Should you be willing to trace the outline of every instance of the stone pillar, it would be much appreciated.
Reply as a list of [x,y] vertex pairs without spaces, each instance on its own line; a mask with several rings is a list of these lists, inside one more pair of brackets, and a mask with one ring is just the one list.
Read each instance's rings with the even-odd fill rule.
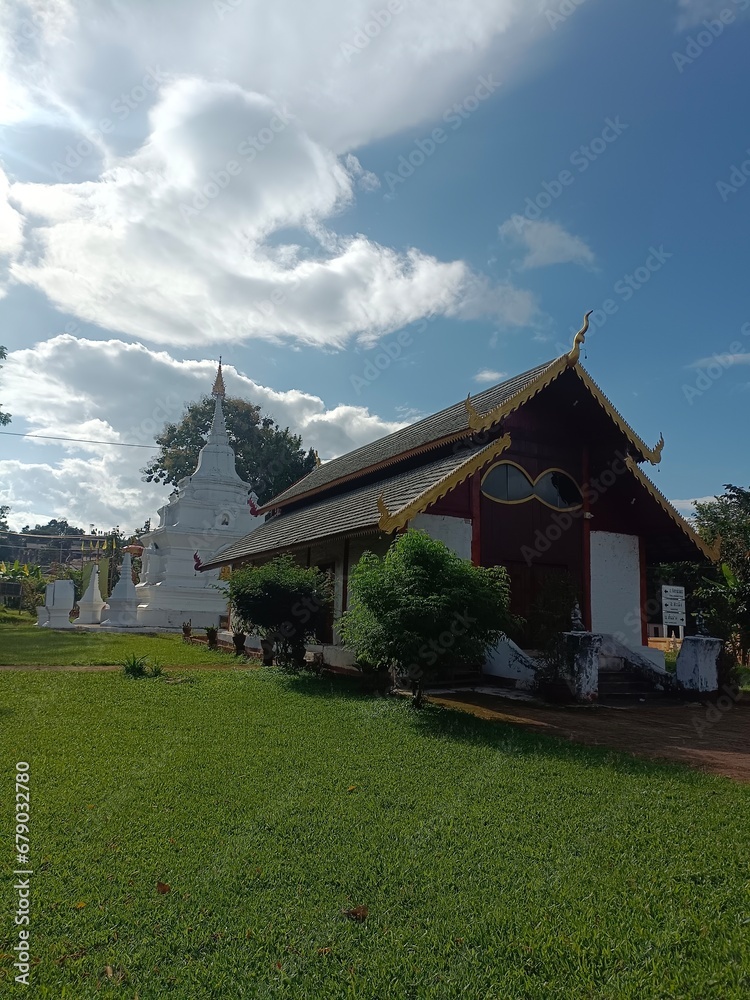
[[591,702],[598,698],[598,684],[599,664],[603,635],[577,631],[563,634],[564,646],[573,693],[576,700],[582,702]]
[[96,564],[93,569],[87,589],[79,604],[79,616],[73,622],[77,625],[100,625],[102,610],[107,606],[101,597],[99,578],[99,568]]
[[696,692],[715,692],[718,688],[718,663],[722,648],[722,641],[717,638],[702,636],[689,636],[684,638],[676,662],[676,675],[678,684],[685,690]]
[[48,613],[47,621],[42,623],[42,627],[46,627],[58,629],[65,629],[73,627],[69,617],[75,602],[73,581],[68,579],[54,581],[46,586],[46,593],[45,606]]
[[125,552],[119,580],[108,600],[109,611],[107,619],[100,624],[104,626],[127,627],[137,627],[137,612],[138,600],[132,578],[132,563],[130,553]]

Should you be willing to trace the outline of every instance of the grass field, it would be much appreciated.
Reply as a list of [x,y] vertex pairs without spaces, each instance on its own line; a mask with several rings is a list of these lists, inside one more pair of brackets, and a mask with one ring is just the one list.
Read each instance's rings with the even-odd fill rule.
[[[0,672],[2,788],[11,793],[15,761],[30,762],[31,814],[33,996],[59,1000],[115,997],[190,1000],[365,998],[369,1000],[481,1000],[601,998],[744,998],[750,997],[750,789],[719,778],[572,745],[433,707],[415,714],[404,701],[369,699],[324,679],[286,677],[270,670],[195,671],[190,684],[127,680],[119,673]],[[11,980],[13,924],[2,922],[0,996],[25,995]],[[370,912],[360,923],[341,913],[360,905]],[[10,810],[3,809],[4,838],[10,833]]]
[[107,665],[117,664],[129,653],[152,658],[167,666],[193,666],[223,664],[229,659],[226,654],[208,650],[207,647],[183,643],[181,635],[152,635],[51,630],[37,627],[30,616],[25,616],[24,624],[18,624],[17,614],[6,612],[0,620],[0,665],[41,665],[52,666]]

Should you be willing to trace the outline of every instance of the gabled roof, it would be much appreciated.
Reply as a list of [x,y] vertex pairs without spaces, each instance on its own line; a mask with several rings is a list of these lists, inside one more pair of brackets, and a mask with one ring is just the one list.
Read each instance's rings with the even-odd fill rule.
[[580,366],[580,348],[588,328],[588,313],[582,328],[577,334],[570,352],[502,382],[402,429],[321,465],[260,508],[261,512],[271,511],[323,493],[335,485],[343,484],[416,455],[424,453],[491,427],[527,402],[569,369],[573,370],[587,390],[630,443],[640,459],[656,464],[660,461],[664,442],[662,437],[654,448],[650,448],[627,423],[587,372]]
[[[369,472],[388,466],[404,457],[431,450],[459,438],[466,437],[472,434],[466,402],[462,401],[384,437],[322,464],[262,507],[261,511],[271,510],[327,488],[335,483],[341,483]],[[472,398],[473,404],[485,411],[496,409],[504,403],[519,396],[531,385],[536,383],[556,361],[545,363],[483,391]]]
[[378,529],[389,532],[405,525],[407,521],[458,485],[510,446],[510,437],[505,435],[487,445],[462,446],[445,456],[364,487],[355,487],[346,493],[328,497],[301,508],[271,518],[249,535],[219,552],[201,566],[204,571],[257,555],[285,550],[334,536]]

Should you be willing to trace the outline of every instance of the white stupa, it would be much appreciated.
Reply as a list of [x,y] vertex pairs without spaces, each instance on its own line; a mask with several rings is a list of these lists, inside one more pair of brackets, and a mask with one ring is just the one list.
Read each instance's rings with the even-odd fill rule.
[[219,578],[219,570],[199,572],[199,565],[217,551],[249,534],[263,523],[264,518],[253,513],[258,499],[236,472],[234,452],[229,442],[222,406],[225,390],[220,360],[212,395],[215,400],[215,409],[207,441],[200,454],[196,470],[191,476],[182,479],[166,505],[159,509],[159,524],[155,529],[141,536],[140,541],[143,545],[141,582],[135,588],[138,600],[137,619],[139,626],[178,629],[189,619],[195,627],[219,626],[219,616],[227,612],[227,600],[216,586]]

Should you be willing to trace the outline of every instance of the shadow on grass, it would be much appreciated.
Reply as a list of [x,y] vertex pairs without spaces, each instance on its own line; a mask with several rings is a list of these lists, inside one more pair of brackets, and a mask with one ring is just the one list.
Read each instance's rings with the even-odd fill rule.
[[[530,731],[520,724],[498,720],[479,718],[469,712],[428,703],[417,712],[411,709],[408,699],[389,696],[385,700],[400,705],[410,717],[412,726],[424,739],[467,743],[527,757],[541,757],[592,767],[604,768],[635,776],[658,776],[676,778],[691,783],[710,780],[705,774],[681,763],[636,756],[626,751],[607,747],[588,746],[559,735]],[[289,691],[309,697],[330,700],[354,702],[382,701],[383,698],[363,690],[360,679],[337,675],[287,674],[271,668],[270,673]]]

